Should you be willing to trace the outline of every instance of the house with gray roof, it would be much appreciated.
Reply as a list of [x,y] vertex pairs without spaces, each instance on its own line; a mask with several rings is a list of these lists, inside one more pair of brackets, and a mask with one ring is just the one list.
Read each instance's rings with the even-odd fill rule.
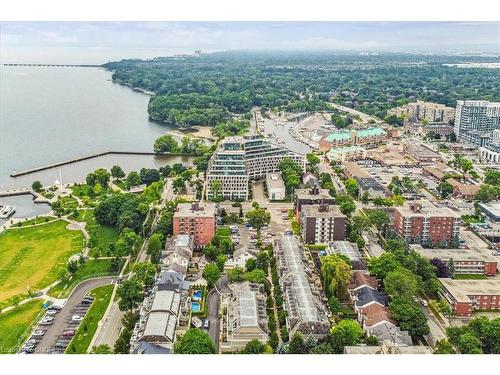
[[222,329],[221,352],[234,352],[241,351],[249,341],[256,339],[265,344],[268,339],[268,332],[266,308],[266,296],[261,285],[248,282],[229,284],[230,293],[222,293],[221,300],[221,307],[220,311],[224,312],[221,323]]

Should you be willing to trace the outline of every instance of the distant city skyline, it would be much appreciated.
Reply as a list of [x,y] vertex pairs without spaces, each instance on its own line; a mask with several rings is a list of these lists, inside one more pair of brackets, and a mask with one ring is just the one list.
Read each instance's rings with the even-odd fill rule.
[[290,50],[353,51],[453,53],[461,52],[500,53],[500,22],[494,22],[1,22],[0,27],[0,59],[4,62],[20,62],[103,63],[107,61],[125,58],[145,58],[191,52],[197,48],[207,52],[227,50]]

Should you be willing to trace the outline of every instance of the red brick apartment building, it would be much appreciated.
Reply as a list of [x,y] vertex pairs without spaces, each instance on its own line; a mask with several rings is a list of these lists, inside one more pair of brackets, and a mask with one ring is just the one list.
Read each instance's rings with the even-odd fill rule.
[[173,232],[174,236],[180,234],[186,234],[194,237],[194,244],[198,247],[207,245],[211,241],[215,234],[216,226],[215,212],[216,208],[214,203],[204,203],[198,202],[194,203],[179,203],[173,218]]
[[474,310],[485,310],[496,309],[500,310],[500,279],[493,278],[486,280],[454,280],[447,278],[439,279],[443,287],[442,294],[453,308],[457,317],[471,317]]
[[420,242],[424,244],[429,243],[433,245],[444,244],[445,241],[448,244],[459,237],[461,220],[459,215],[447,207],[437,207],[428,201],[422,201],[418,202],[414,202],[406,206],[396,208],[394,218],[394,229],[396,233],[410,243],[416,242]]
[[483,274],[487,276],[495,276],[497,271],[498,263],[496,257],[485,252],[477,248],[471,248],[465,249],[461,248],[451,249],[424,249],[420,244],[411,244],[410,248],[426,258],[431,259],[436,258],[441,260],[446,263],[449,259],[453,259],[455,270],[455,274]]

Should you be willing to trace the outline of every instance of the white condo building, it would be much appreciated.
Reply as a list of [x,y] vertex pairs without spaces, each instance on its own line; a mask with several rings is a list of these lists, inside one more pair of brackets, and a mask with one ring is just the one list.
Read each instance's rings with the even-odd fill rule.
[[482,139],[491,137],[491,133],[496,129],[500,129],[500,102],[493,102],[477,100],[458,100],[455,115],[455,126],[454,130],[458,140],[479,146],[482,144]]
[[215,195],[221,195],[224,199],[243,200],[248,200],[249,187],[248,185],[250,180],[265,178],[268,173],[274,173],[279,172],[278,165],[281,160],[285,158],[289,158],[299,163],[304,171],[305,167],[305,160],[304,155],[295,153],[283,148],[268,142],[259,136],[232,136],[224,139],[210,160],[207,173],[207,183],[208,199],[214,198]]

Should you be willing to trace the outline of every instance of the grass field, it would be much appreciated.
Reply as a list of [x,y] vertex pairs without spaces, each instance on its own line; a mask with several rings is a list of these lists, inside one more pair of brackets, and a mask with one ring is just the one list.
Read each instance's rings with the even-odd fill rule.
[[30,332],[30,328],[34,322],[35,317],[41,312],[42,306],[42,301],[34,300],[22,305],[21,305],[15,309],[0,315],[0,353],[14,353],[18,350],[20,345],[27,337]]
[[37,224],[41,224],[58,219],[54,216],[43,216],[35,218],[19,222],[13,225],[13,227],[18,227],[29,226]]
[[75,335],[66,349],[66,353],[73,354],[82,354],[86,352],[94,335],[96,332],[98,323],[102,318],[110,302],[113,289],[113,285],[107,285],[94,289],[91,293],[95,298],[95,299],[80,325]]
[[17,296],[27,294],[28,290],[35,291],[48,286],[57,279],[57,271],[59,267],[64,267],[67,260],[70,256],[81,251],[83,244],[83,237],[80,231],[70,231],[66,229],[67,222],[59,220],[44,225],[17,229],[9,229],[0,235],[0,307],[9,305],[11,300]]
[[484,280],[489,278],[486,275],[482,274],[455,274],[453,278],[453,279],[460,280]]
[[74,220],[87,223],[86,229],[93,238],[95,238],[96,244],[92,247],[106,249],[111,243],[115,243],[118,238],[118,233],[117,229],[111,226],[103,225],[97,223],[95,219],[93,214],[93,210],[78,210],[78,217],[74,218]]
[[[106,276],[111,275],[115,275],[119,273],[119,271],[115,272],[110,272],[110,265],[111,261],[108,259],[90,259],[81,266],[78,269],[69,281],[59,283],[50,290],[48,294],[53,297],[58,298],[67,298],[72,290],[82,281],[94,277]],[[123,259],[120,268],[123,266]]]

